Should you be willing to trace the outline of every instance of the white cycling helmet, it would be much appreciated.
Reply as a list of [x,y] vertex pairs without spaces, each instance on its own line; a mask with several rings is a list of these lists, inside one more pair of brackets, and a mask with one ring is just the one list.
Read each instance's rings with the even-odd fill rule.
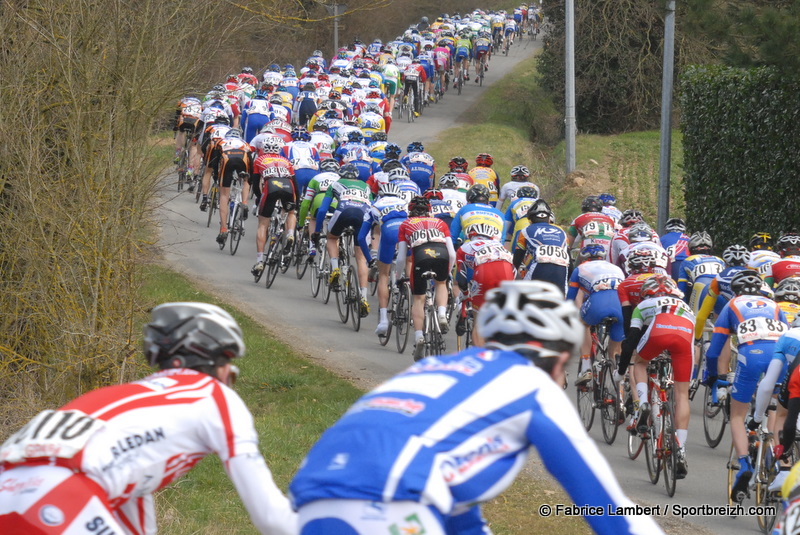
[[388,174],[388,179],[392,182],[400,180],[406,180],[411,179],[408,172],[404,167],[400,167],[391,170]]
[[379,190],[379,195],[383,197],[384,196],[393,196],[400,197],[402,192],[399,187],[395,184],[390,182],[386,182],[381,184]]
[[729,266],[745,266],[750,260],[750,253],[747,248],[741,245],[734,244],[724,250],[722,256],[724,262]]
[[[566,300],[562,291],[553,284],[541,281],[502,281],[499,287],[488,292],[485,303],[478,313],[476,326],[478,334],[493,345],[506,349],[517,351],[533,349],[535,364],[540,365],[542,359],[559,356],[565,350],[573,356],[577,354],[583,341],[584,328],[580,320],[578,310],[572,301]],[[542,348],[530,346],[529,342],[541,342]]]
[[173,359],[179,359],[180,367],[191,368],[206,366],[218,366],[231,359],[241,357],[245,351],[242,329],[231,315],[219,307],[211,304],[195,302],[175,302],[159,305],[153,309],[151,320],[144,328],[143,348],[146,359],[150,365],[165,368],[173,367]]

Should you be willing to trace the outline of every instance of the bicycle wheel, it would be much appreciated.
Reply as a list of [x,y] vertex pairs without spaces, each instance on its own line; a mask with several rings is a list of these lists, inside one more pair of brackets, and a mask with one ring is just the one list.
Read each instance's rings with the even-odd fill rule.
[[409,124],[415,120],[414,114],[415,105],[414,98],[414,93],[411,89],[408,94],[407,113],[407,120]]
[[281,251],[284,245],[285,236],[284,238],[281,228],[276,231],[279,232],[281,237],[272,241],[267,257],[266,276],[266,288],[270,288],[274,282],[280,267],[281,255]]
[[370,295],[375,295],[377,290],[378,282],[378,271],[377,267],[369,269],[368,279]]
[[195,181],[195,202],[199,203],[202,193],[202,178],[205,172],[205,164],[201,164],[200,168],[197,171],[193,176],[193,180]]
[[[383,335],[378,335],[379,342],[382,346],[386,346],[391,336],[394,324],[394,305],[388,308],[387,313],[388,325],[386,333]],[[397,299],[396,290],[390,288],[390,303],[394,304]]]
[[728,401],[719,402],[714,406],[712,398],[713,391],[712,387],[706,386],[704,395],[703,420],[704,434],[709,447],[714,448],[720,443],[723,436],[727,420],[726,408]]
[[360,330],[361,320],[361,312],[360,305],[361,299],[360,287],[358,281],[356,268],[351,266],[348,277],[348,302],[350,310],[351,321],[354,331],[358,332]]
[[[757,517],[758,524],[763,533],[768,534],[772,533],[773,528],[777,518],[777,513],[780,509],[780,504],[781,500],[778,492],[771,492],[767,489],[777,475],[775,468],[775,464],[770,444],[766,441],[762,441],[760,445],[761,450],[760,455],[760,463],[756,473],[756,491],[755,502],[757,506],[763,506]],[[772,507],[776,514],[766,514],[766,506]]]
[[292,248],[289,252],[284,252],[284,248],[286,244],[287,239],[285,236],[282,240],[283,247],[278,251],[279,255],[279,265],[280,271],[283,275],[287,272],[292,263],[294,256],[293,252],[294,246]]
[[594,394],[595,382],[593,378],[587,384],[576,386],[577,400],[577,409],[584,427],[587,432],[592,428],[594,417]]
[[700,354],[697,365],[693,367],[692,373],[692,377],[690,381],[689,392],[689,397],[690,401],[694,399],[695,395],[701,384],[702,375],[706,365],[706,351],[710,345],[710,341],[703,340],[703,343],[700,347]]
[[[351,269],[347,264],[340,263],[340,275],[339,280],[333,289],[340,319],[343,324],[347,324],[349,317],[350,309],[348,301],[348,289],[349,285],[348,270]],[[343,260],[341,256],[339,260]]]
[[460,74],[456,81],[458,95],[461,95],[463,82],[463,79],[461,75]]
[[610,360],[605,360],[602,369],[598,386],[601,396],[601,404],[600,408],[601,418],[601,425],[604,439],[609,446],[614,443],[617,435],[619,422],[621,415],[621,409],[618,386],[614,380],[613,375],[613,367]]
[[308,252],[310,244],[310,239],[305,232],[301,234],[301,238],[296,243],[295,247],[296,253],[295,251],[296,274],[298,279],[301,280],[304,276],[308,268],[310,261],[309,262]]
[[215,185],[212,185],[209,195],[208,199],[209,203],[207,208],[208,216],[207,223],[207,227],[209,227],[212,220],[213,215],[216,209],[217,197],[217,189]]
[[637,459],[644,446],[644,442],[640,436],[636,432],[632,433],[628,432],[628,436],[627,447],[628,455],[631,460]]
[[737,455],[733,444],[731,444],[729,459],[727,465],[728,470],[727,487],[727,497],[729,505],[734,505],[735,503],[731,496],[731,490],[740,467]]
[[324,257],[323,255],[324,263],[322,259],[320,264],[323,268],[320,273],[322,277],[321,277],[323,297],[323,303],[326,304],[330,301],[331,294],[333,290],[332,286],[329,282],[329,277],[331,272],[330,261],[325,244],[327,240],[323,239],[321,242],[320,250],[323,251]]
[[[177,188],[180,192],[184,187],[184,185],[187,181],[188,159],[188,149],[187,147],[188,143],[185,143],[183,148],[181,151],[180,158],[178,166],[178,179]],[[190,139],[188,135],[185,138]]]
[[242,217],[242,207],[238,202],[235,207],[233,223],[229,231],[229,247],[231,255],[235,255],[238,250],[239,244],[244,232]]
[[647,436],[643,438],[648,473],[651,483],[655,485],[659,480],[662,466],[658,450],[658,443],[663,431],[662,425],[663,419],[655,417],[655,412],[659,410],[660,408],[658,403],[651,403],[651,414],[648,423],[648,427]]
[[665,486],[668,496],[672,497],[675,493],[676,484],[677,458],[677,442],[675,434],[676,429],[674,423],[672,404],[667,402],[662,405],[662,434],[660,438],[660,449],[663,466]]
[[410,288],[406,285],[402,285],[398,291],[398,297],[393,316],[393,320],[395,324],[395,333],[396,345],[398,353],[404,353],[408,340],[411,320],[410,309]]
[[312,297],[316,298],[319,294],[322,282],[322,271],[319,266],[319,262],[322,262],[322,257],[318,255],[318,257],[314,258],[310,265],[310,280],[311,291]]

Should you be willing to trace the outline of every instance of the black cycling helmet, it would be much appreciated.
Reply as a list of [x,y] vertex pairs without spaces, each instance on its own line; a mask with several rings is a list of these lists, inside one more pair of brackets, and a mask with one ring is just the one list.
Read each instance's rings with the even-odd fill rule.
[[587,196],[583,201],[581,207],[582,212],[602,212],[603,207],[603,203],[598,196]]
[[373,141],[386,141],[388,138],[387,134],[384,132],[379,131],[372,134],[371,139]]
[[381,171],[388,173],[393,170],[399,168],[403,167],[402,163],[398,160],[393,158],[385,160],[381,163]]
[[452,171],[460,171],[465,172],[467,169],[469,164],[465,158],[458,156],[453,158],[449,162],[449,166]]
[[351,164],[346,164],[340,168],[338,172],[341,179],[353,180],[357,180],[359,176],[359,170],[355,165]]
[[553,217],[553,213],[548,203],[543,199],[538,199],[528,208],[527,217],[532,223],[541,222],[549,222]]
[[735,274],[732,278],[730,284],[732,292],[738,296],[743,295],[761,295],[761,289],[764,284],[763,280],[755,270],[745,269]]
[[332,172],[336,173],[340,170],[340,166],[337,160],[332,158],[328,158],[323,160],[319,163],[319,170],[322,172]]
[[408,203],[409,216],[414,217],[421,217],[429,215],[431,210],[431,205],[429,200],[423,196],[416,196]]
[[774,242],[770,234],[765,232],[760,232],[753,235],[750,239],[748,243],[748,247],[752,250],[773,250]]
[[400,146],[394,143],[390,143],[385,146],[384,151],[385,157],[389,159],[394,159],[399,160],[401,153],[402,155],[402,150]]
[[517,198],[524,198],[537,199],[539,195],[537,190],[531,186],[523,186],[518,189],[516,193]]
[[788,256],[800,254],[800,236],[795,232],[789,232],[780,236],[776,244],[779,253],[783,256]]
[[466,198],[468,203],[484,203],[484,204],[489,202],[490,193],[489,188],[482,184],[475,184],[469,188],[466,194]]
[[774,293],[776,301],[788,301],[796,304],[800,304],[800,278],[795,277],[791,277],[782,280],[775,289]]

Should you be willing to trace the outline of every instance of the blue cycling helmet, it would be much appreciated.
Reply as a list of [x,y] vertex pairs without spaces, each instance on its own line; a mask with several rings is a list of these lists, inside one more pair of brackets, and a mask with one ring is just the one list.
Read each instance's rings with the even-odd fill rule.
[[364,140],[363,135],[360,131],[355,130],[348,133],[348,140],[349,142],[360,143]]
[[580,255],[585,259],[605,259],[606,255],[606,249],[601,245],[592,243],[584,246],[581,250]]
[[384,154],[387,159],[399,159],[400,155],[402,151],[401,147],[394,143],[390,143],[385,146],[384,150]]
[[422,152],[424,151],[424,147],[422,143],[418,141],[414,141],[409,144],[407,148],[407,152],[409,153],[416,152]]
[[614,206],[616,203],[616,198],[613,194],[609,193],[602,193],[598,196],[605,206]]
[[254,98],[259,99],[265,99],[265,100],[269,98],[269,93],[263,90],[259,90],[255,92]]

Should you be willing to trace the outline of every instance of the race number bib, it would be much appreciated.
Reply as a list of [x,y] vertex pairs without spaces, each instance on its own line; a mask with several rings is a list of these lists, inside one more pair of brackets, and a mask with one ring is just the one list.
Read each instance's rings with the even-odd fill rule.
[[592,290],[595,292],[605,290],[612,290],[616,289],[620,282],[620,279],[616,278],[604,278],[593,282],[592,286]]
[[715,276],[721,272],[723,268],[719,263],[715,262],[705,262],[695,266],[691,271],[692,280],[696,280],[699,276]]
[[738,324],[736,331],[738,343],[751,342],[761,340],[777,340],[781,335],[787,331],[787,327],[783,322],[770,318],[760,317],[750,318]]
[[560,266],[568,266],[570,260],[566,248],[552,245],[539,245],[536,250],[536,262],[541,263],[554,264]]
[[613,235],[613,228],[608,224],[604,222],[593,221],[589,221],[582,227],[581,232],[585,238],[602,237],[609,237]]
[[25,426],[7,440],[0,448],[0,462],[7,462],[14,463],[33,458],[58,458],[67,459],[71,458],[81,451],[93,434],[105,426],[105,422],[94,419],[80,411],[59,411],[47,410],[38,414]]

